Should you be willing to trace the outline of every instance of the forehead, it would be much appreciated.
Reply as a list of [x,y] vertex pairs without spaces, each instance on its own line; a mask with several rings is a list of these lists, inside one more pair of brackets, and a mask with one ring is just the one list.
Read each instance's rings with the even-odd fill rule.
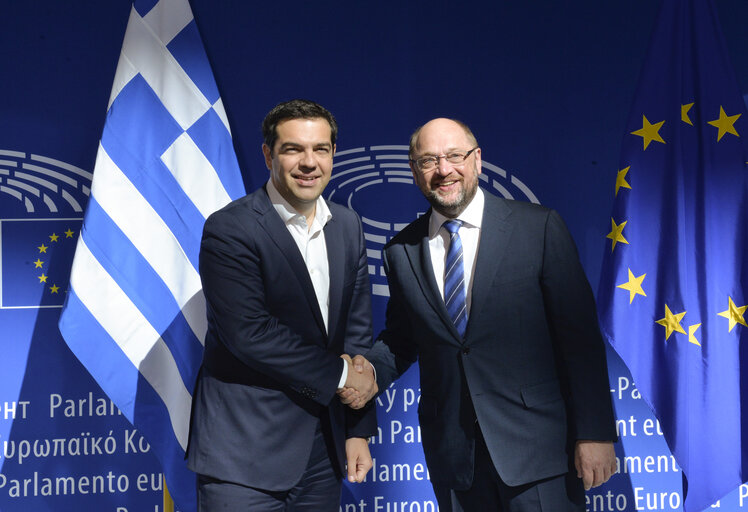
[[440,120],[425,124],[418,135],[416,143],[416,149],[420,152],[441,152],[445,150],[459,148],[467,148],[470,142],[463,128],[454,122],[447,120]]
[[284,120],[278,123],[276,127],[277,140],[276,145],[290,142],[302,144],[309,144],[330,143],[332,135],[329,123],[324,118],[299,118]]

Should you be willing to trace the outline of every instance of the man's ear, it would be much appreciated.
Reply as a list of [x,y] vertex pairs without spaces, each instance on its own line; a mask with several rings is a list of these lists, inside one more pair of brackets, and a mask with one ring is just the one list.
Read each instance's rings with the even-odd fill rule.
[[272,170],[272,154],[271,150],[268,145],[263,143],[262,147],[262,151],[265,159],[266,166],[268,170]]

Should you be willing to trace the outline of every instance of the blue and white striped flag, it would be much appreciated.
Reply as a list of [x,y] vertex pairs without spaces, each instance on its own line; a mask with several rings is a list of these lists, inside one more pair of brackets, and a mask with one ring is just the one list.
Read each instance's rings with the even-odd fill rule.
[[198,254],[203,223],[209,214],[245,194],[226,116],[187,0],[135,1],[130,15],[96,161],[90,197],[74,259],[67,298],[59,326],[66,343],[129,420],[145,436],[162,466],[170,492],[182,512],[195,510],[195,476],[186,469],[184,454],[187,445],[192,392],[202,356],[206,324],[205,307],[198,271]]

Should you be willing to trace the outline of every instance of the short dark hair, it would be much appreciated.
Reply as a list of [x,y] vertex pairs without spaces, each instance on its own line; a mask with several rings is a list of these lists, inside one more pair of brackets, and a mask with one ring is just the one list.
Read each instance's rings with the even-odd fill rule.
[[[476,146],[478,145],[477,140],[470,128],[463,122],[456,119],[446,118],[455,123],[463,129],[468,140],[472,145]],[[415,155],[415,146],[420,132],[424,125],[421,125],[414,131],[410,138],[409,145],[409,158],[413,158]]]
[[277,130],[277,126],[280,122],[291,119],[310,119],[321,118],[327,121],[331,130],[331,143],[335,145],[338,133],[338,129],[336,121],[333,115],[325,108],[313,101],[302,99],[296,99],[280,103],[273,108],[266,116],[263,121],[262,126],[263,141],[269,148],[272,155],[274,145],[278,137]]

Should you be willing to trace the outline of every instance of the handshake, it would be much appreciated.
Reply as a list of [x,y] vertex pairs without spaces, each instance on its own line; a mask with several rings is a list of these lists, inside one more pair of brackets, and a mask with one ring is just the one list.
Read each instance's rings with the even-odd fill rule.
[[348,371],[345,386],[337,391],[342,403],[354,409],[359,409],[363,407],[377,394],[378,390],[373,366],[366,358],[361,355],[357,355],[352,359],[348,354],[344,354],[339,357],[345,360],[348,367]]

